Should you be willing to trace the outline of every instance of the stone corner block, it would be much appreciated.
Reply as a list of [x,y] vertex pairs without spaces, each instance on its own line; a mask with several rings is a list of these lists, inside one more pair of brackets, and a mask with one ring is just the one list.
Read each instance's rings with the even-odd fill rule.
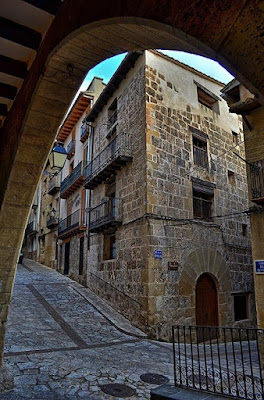
[[0,393],[3,393],[8,391],[14,388],[14,377],[12,372],[11,369],[6,366],[2,366],[1,368],[0,366]]

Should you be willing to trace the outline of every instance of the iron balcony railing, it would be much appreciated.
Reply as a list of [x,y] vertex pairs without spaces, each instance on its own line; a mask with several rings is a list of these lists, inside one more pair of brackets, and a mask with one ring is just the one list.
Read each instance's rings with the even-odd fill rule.
[[110,129],[117,121],[117,109],[111,116],[108,121],[108,129]]
[[54,227],[58,225],[58,218],[56,217],[49,217],[47,220],[47,228],[49,228],[49,229]]
[[238,399],[259,400],[264,398],[263,383],[261,370],[260,351],[260,345],[263,341],[263,330],[251,328],[246,328],[195,326],[173,326],[172,331],[174,363],[174,382],[175,386],[182,386],[191,389],[223,395]]
[[251,200],[256,202],[260,201],[264,201],[264,171],[263,173],[264,165],[264,160],[260,160],[255,162],[250,163],[250,171],[251,191]]
[[205,168],[208,168],[208,159],[207,150],[200,147],[194,145],[193,148],[193,150],[194,164]]
[[58,235],[61,235],[66,233],[70,231],[79,227],[80,223],[80,210],[78,210],[76,211],[64,219],[60,220],[59,219],[58,228]]
[[122,199],[117,198],[113,197],[109,197],[100,204],[95,207],[90,211],[89,226],[89,231],[97,232],[98,231],[121,224],[122,222]]
[[48,190],[48,194],[52,194],[53,193],[57,191],[55,190],[59,190],[60,186],[60,180],[58,175],[55,175],[49,182]]
[[80,140],[83,142],[87,139],[90,134],[93,134],[94,130],[94,128],[92,124],[86,121],[86,123],[85,121],[81,127],[81,136]]
[[73,157],[72,156],[75,152],[75,145],[76,141],[74,140],[72,140],[67,146],[67,157],[69,158]]
[[28,224],[26,228],[25,234],[28,235],[32,234],[37,233],[38,229],[37,222],[34,220],[29,223]]
[[66,178],[61,182],[60,191],[61,196],[73,185],[83,176],[83,165],[82,160]]
[[[115,166],[119,168],[121,164],[131,160],[132,158],[132,153],[130,140],[130,136],[125,133],[121,133],[112,140],[94,159],[85,166],[84,170],[85,182],[85,186],[96,177],[97,177],[111,167],[115,168]],[[100,177],[102,182],[104,178]]]

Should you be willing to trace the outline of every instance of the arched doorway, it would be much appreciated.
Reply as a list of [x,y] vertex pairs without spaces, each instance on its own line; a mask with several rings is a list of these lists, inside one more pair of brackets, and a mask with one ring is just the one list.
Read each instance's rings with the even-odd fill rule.
[[[218,297],[216,285],[212,277],[209,274],[205,273],[198,278],[196,286],[196,325],[205,327],[210,326],[218,326],[219,322],[218,315]],[[199,339],[204,340],[213,339],[217,337],[217,331],[212,329],[210,334],[207,330],[202,330],[204,331],[199,332]]]

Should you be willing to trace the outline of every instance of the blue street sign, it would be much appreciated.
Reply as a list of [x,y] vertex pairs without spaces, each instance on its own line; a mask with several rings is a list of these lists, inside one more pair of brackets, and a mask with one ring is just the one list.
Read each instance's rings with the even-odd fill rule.
[[162,251],[160,250],[154,250],[154,258],[158,259],[162,259]]
[[256,260],[254,261],[255,267],[255,273],[260,274],[264,274],[264,260]]

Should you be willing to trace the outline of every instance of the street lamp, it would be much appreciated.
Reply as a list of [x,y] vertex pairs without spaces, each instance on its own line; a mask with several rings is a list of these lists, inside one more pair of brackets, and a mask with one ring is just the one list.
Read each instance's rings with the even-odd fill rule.
[[49,156],[49,160],[50,166],[51,169],[60,170],[62,169],[65,163],[67,157],[67,153],[62,144],[61,143],[57,143],[54,147]]

